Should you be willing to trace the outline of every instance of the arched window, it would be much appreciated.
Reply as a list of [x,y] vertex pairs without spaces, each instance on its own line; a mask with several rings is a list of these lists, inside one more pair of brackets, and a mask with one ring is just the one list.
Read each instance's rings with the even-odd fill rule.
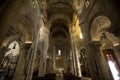
[[[18,57],[20,49],[19,44],[17,41],[14,41],[10,43],[7,48],[8,48],[8,51],[5,52],[4,57],[1,64],[2,68],[3,69],[5,73],[4,72],[5,76],[8,76],[6,77],[12,79],[14,75],[16,67],[18,61]],[[5,74],[6,73],[8,74]]]

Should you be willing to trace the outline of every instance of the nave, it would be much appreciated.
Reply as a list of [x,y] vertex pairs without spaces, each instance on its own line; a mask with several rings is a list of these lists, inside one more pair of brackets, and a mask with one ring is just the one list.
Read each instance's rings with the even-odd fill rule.
[[118,0],[0,0],[0,80],[120,80],[120,7],[119,9],[120,1]]

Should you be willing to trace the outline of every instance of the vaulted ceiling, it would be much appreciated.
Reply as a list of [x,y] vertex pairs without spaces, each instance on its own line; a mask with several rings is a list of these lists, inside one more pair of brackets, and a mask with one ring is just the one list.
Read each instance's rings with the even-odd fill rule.
[[[75,14],[75,7],[73,5],[74,2],[71,0],[45,0],[47,1],[43,3],[47,6],[45,6],[43,12],[44,10],[44,17],[47,19],[44,19],[48,22],[46,23],[49,23],[49,27],[52,38],[56,39],[60,38],[59,37],[64,38],[64,39],[67,38],[69,31],[69,26],[68,26],[71,22],[72,24],[73,16],[74,12]],[[56,36],[60,36],[58,37]]]

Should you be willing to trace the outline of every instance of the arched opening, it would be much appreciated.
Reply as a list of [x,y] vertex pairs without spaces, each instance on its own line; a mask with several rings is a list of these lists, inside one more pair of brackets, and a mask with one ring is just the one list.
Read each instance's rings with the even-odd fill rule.
[[10,36],[5,38],[4,42],[3,40],[1,47],[2,45],[2,48],[0,58],[0,67],[1,73],[4,73],[0,76],[2,76],[2,78],[8,80],[6,79],[11,79],[12,80],[15,74],[15,71],[17,67],[19,57],[20,49],[19,41],[20,37],[19,35],[12,35]]
[[[8,68],[9,72],[6,73],[8,73],[6,77],[5,76],[5,80],[9,80],[7,79],[11,80],[15,79],[18,80],[19,76],[18,78],[19,75],[24,76],[26,74],[27,74],[27,69],[25,69],[29,67],[28,66],[30,58],[29,59],[29,60],[27,60],[28,56],[32,54],[29,53],[29,50],[31,47],[32,42],[34,34],[33,32],[34,30],[32,25],[25,17],[17,20],[16,20],[14,24],[12,24],[7,33],[5,37],[1,46],[3,47],[1,52],[2,56],[1,54],[0,57],[3,57],[2,64],[4,63],[4,59],[6,63],[6,59],[7,59],[9,63],[9,67]],[[28,49],[27,47],[26,49],[26,45],[29,45]],[[18,49],[16,51],[16,48]],[[19,55],[18,52],[16,52],[19,51]],[[19,45],[19,48],[17,48],[18,47]],[[5,54],[5,59],[4,57]],[[24,72],[25,74],[23,74]],[[21,75],[22,74],[24,75]]]
[[52,61],[53,59],[53,66],[52,64],[53,70],[54,72],[58,72],[58,73],[62,71],[67,72],[68,70],[69,65],[68,67],[69,64],[68,61],[70,53],[69,55],[70,52],[69,49],[70,42],[69,44],[69,33],[68,28],[65,22],[63,21],[65,20],[59,19],[58,19],[54,21],[51,26],[50,33],[50,47],[48,48],[52,49],[50,51],[50,57]]
[[[113,80],[118,80],[119,76],[119,68],[118,61],[115,56],[114,47],[113,49],[114,44],[112,43],[115,43],[111,41],[112,36],[111,35],[111,39],[108,31],[108,29],[111,27],[112,23],[106,16],[102,15],[101,16],[97,16],[97,17],[93,19],[93,21],[91,25],[90,32],[91,30],[91,41],[95,42],[99,42],[101,43],[101,47],[99,48],[102,52],[101,55],[103,56],[100,56],[105,58],[105,60],[106,61],[103,61],[104,59],[101,59],[101,63],[102,62],[104,63],[102,64],[106,64],[110,67],[108,67],[109,69],[108,74],[112,76],[111,78],[115,79]],[[105,65],[104,68],[105,70]],[[107,67],[106,68],[107,70]]]
[[93,20],[90,27],[92,28],[90,28],[91,34],[91,40],[94,41],[100,41],[100,37],[102,33],[103,32],[109,28],[110,28],[111,24],[111,22],[106,16],[102,15],[100,16],[98,16],[95,18]]
[[18,58],[20,50],[19,43],[16,41],[14,41],[10,43],[7,47],[8,51],[6,51],[3,59],[1,63],[2,68],[7,74],[4,75],[8,76],[6,77],[11,79],[15,76],[14,75],[16,68],[18,60]]

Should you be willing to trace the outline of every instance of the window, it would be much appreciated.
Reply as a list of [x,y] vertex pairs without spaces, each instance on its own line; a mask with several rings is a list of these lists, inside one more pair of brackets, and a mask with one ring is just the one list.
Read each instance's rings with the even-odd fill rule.
[[103,52],[107,61],[112,75],[114,79],[115,80],[120,80],[120,74],[118,64],[114,54],[114,51],[111,49],[106,49],[108,50],[103,50]]
[[58,56],[61,56],[61,50],[58,50]]

